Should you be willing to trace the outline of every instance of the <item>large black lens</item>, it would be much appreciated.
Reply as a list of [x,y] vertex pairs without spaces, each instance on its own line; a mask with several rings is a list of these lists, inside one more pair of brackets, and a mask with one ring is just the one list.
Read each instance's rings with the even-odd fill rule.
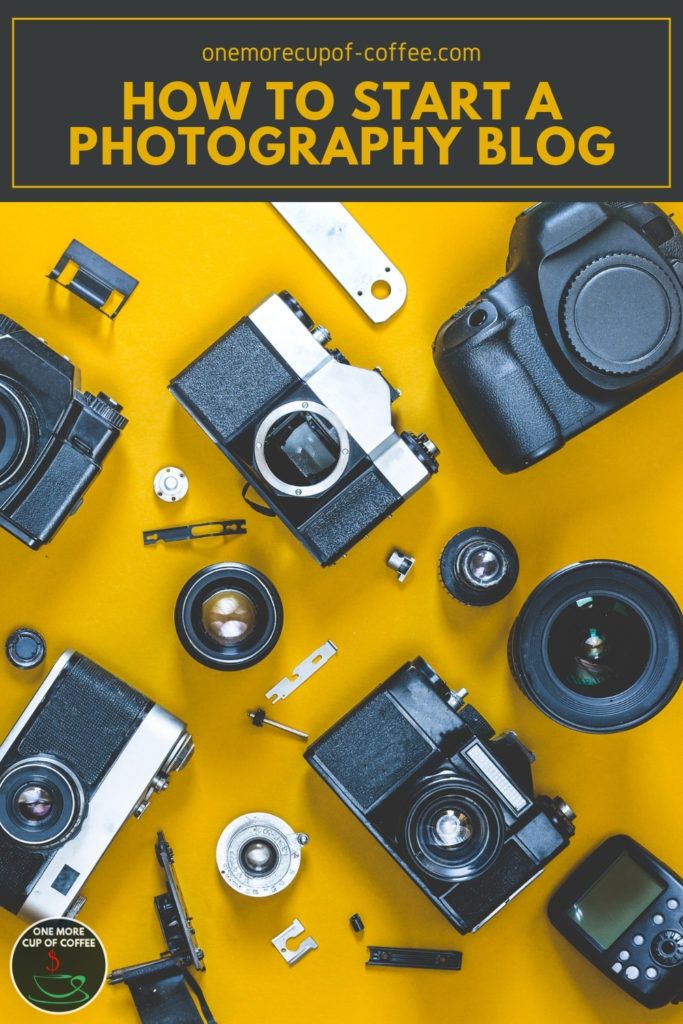
[[83,816],[85,799],[82,787],[68,769],[52,759],[45,758],[19,762],[5,772],[0,781],[0,828],[14,840],[25,845],[45,846],[64,840],[79,824]]
[[293,486],[308,486],[318,484],[329,475],[339,460],[341,448],[339,437],[332,425],[321,418],[310,413],[296,412],[276,422],[267,433],[265,441],[265,459],[275,477]]
[[681,679],[681,652],[683,640],[683,620],[674,599],[656,579],[641,570],[621,562],[599,560],[572,565],[550,576],[531,593],[510,633],[509,656],[512,672],[521,689],[541,710],[560,723],[583,731],[608,732],[631,728],[651,718],[674,696]]
[[15,479],[27,464],[34,442],[34,418],[28,403],[23,400],[7,379],[0,377],[0,487],[7,485]]
[[410,799],[410,809],[404,824],[404,840],[408,855],[417,867],[433,877],[451,881],[473,878],[483,873],[499,853],[503,831],[500,810],[482,787],[469,780],[460,778],[448,771],[428,779]]
[[252,567],[239,563],[220,563],[206,567],[192,577],[180,591],[175,610],[175,622],[178,635],[185,649],[197,660],[206,666],[223,670],[236,670],[254,665],[270,652],[279,638],[283,621],[283,611],[279,595],[270,580]]

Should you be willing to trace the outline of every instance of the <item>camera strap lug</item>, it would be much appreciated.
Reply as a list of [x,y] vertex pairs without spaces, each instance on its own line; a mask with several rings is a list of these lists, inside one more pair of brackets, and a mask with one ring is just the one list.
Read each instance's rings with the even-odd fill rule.
[[271,941],[284,960],[291,966],[298,962],[305,954],[319,947],[313,938],[309,936],[302,940],[296,949],[291,949],[288,944],[291,939],[295,938],[303,933],[306,929],[296,917],[290,926],[274,937]]
[[137,280],[81,243],[74,239],[64,252],[53,269],[47,276],[79,297],[111,319],[115,318],[139,283]]
[[404,276],[340,202],[273,202],[272,205],[330,272],[373,323],[384,323],[402,307],[406,298],[407,288]]
[[293,670],[290,677],[284,677],[264,695],[274,704],[286,698],[320,669],[336,654],[338,649],[333,642],[329,640],[313,652]]
[[405,967],[426,969],[460,971],[462,962],[462,953],[458,951],[376,946],[368,946],[369,956],[366,966]]

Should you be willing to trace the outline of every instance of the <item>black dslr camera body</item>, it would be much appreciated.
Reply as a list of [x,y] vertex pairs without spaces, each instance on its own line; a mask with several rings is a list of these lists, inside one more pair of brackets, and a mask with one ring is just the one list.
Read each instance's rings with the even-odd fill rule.
[[421,657],[407,663],[306,750],[305,758],[461,934],[477,930],[541,872],[546,864],[567,846],[574,831],[572,810],[560,798],[534,797],[530,765],[534,758],[511,731],[498,736],[474,707],[465,704],[466,691],[453,692]]
[[434,344],[434,357],[440,376],[492,462],[505,474],[523,469],[559,449],[565,441],[679,372],[682,366],[683,235],[657,205],[646,203],[567,203],[543,202],[525,211],[517,218],[511,236],[506,275],[448,320],[439,331]]
[[323,566],[331,564],[396,509],[437,471],[437,448],[424,434],[396,433],[392,425],[391,404],[398,394],[377,371],[351,367],[339,351],[325,348],[331,337],[326,329],[315,325],[289,293],[272,294],[178,375],[170,384],[171,392],[272,509]]
[[128,817],[143,814],[153,794],[166,788],[170,772],[182,769],[194,750],[184,723],[143,694],[76,652],[63,653],[0,746],[0,906],[28,921],[75,915],[85,901],[79,891]]
[[49,541],[68,516],[77,510],[87,489],[100,471],[103,460],[127,423],[119,405],[102,392],[97,396],[79,391],[80,373],[69,360],[57,354],[43,342],[6,316],[0,315],[0,525],[34,550]]

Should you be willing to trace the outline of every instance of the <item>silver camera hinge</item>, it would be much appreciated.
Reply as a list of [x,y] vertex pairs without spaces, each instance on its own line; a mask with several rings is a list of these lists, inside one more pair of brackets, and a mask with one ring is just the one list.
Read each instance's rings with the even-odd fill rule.
[[399,270],[340,202],[273,202],[272,205],[330,272],[373,323],[384,323],[404,305],[407,292],[406,280]]

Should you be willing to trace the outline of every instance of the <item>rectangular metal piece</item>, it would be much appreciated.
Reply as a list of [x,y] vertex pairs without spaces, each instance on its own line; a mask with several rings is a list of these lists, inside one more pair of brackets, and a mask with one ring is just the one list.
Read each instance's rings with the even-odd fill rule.
[[148,531],[143,531],[143,542],[147,547],[161,541],[166,542],[201,539],[207,537],[230,536],[246,534],[246,522],[243,518],[234,520],[214,521]]
[[367,962],[367,966],[404,967],[427,969],[457,971],[461,969],[462,959],[462,953],[457,951],[375,946],[368,946],[369,958]]
[[290,926],[271,940],[272,943],[283,958],[290,966],[296,963],[308,952],[318,948],[318,945],[312,937],[307,937],[301,942],[297,948],[293,950],[289,948],[288,941],[304,933],[305,928],[296,917]]
[[138,281],[81,243],[74,239],[65,251],[48,277],[69,290],[113,320],[116,317],[138,284]]
[[340,202],[272,202],[273,206],[337,280],[373,323],[383,323],[399,310],[405,302],[407,291],[404,276]]
[[290,677],[284,677],[264,695],[274,704],[286,698],[328,662],[337,652],[337,648],[329,639],[294,669]]
[[464,755],[517,814],[521,814],[532,803],[529,799],[508,777],[486,751],[481,743],[475,742],[462,751]]

